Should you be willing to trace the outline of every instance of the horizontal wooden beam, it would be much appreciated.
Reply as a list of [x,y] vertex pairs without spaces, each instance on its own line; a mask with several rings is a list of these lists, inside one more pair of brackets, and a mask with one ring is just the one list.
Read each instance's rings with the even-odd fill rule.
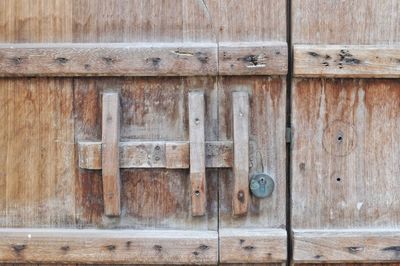
[[301,263],[322,263],[327,262],[334,263],[357,262],[373,262],[396,261],[400,261],[400,230],[372,230],[294,230],[294,261]]
[[287,43],[274,42],[236,43],[195,43],[185,42],[183,43],[60,43],[42,44],[38,43],[14,44],[0,44],[0,77],[15,76],[186,76],[223,75],[287,75]]
[[[127,142],[120,142],[119,147],[120,168],[156,168],[179,169],[188,169],[190,166],[189,141],[176,142],[154,141],[131,141]],[[231,141],[209,141],[205,143],[206,161],[206,167],[211,168],[227,168],[232,166],[233,160],[233,146]],[[102,169],[101,154],[102,142],[78,142],[78,146],[79,168],[86,169],[98,170]]]
[[343,46],[339,45],[294,45],[294,76],[299,77],[342,77],[349,78],[353,77],[368,78],[398,78],[400,75],[400,46],[350,45]]
[[287,260],[287,235],[286,230],[282,229],[221,229],[219,233],[220,237],[220,262],[225,263],[260,263],[283,262]]
[[254,42],[232,43],[223,42],[219,44],[219,50],[218,54],[219,60],[219,75],[286,75],[288,67],[288,51],[287,44],[283,42]]
[[122,264],[216,264],[218,260],[218,233],[213,231],[178,231],[174,230],[168,231],[125,230],[67,229],[4,229],[0,230],[0,263],[81,263]]
[[80,43],[75,44],[67,43],[56,43],[52,44],[0,44],[0,76],[184,76],[215,75],[217,71],[217,46],[213,43],[94,43],[90,44]]

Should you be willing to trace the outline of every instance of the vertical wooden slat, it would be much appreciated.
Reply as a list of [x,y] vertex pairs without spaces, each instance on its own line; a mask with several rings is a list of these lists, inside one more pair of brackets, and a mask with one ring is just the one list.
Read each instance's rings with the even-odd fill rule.
[[189,124],[190,146],[190,171],[192,207],[192,216],[201,216],[205,214],[206,206],[206,190],[205,167],[205,129],[204,122],[205,118],[204,99],[204,92],[189,92]]
[[103,191],[105,215],[110,216],[116,216],[120,215],[120,185],[119,152],[120,119],[119,101],[119,97],[118,93],[112,92],[103,93],[102,129],[102,157]]
[[249,97],[247,92],[232,92],[232,99],[233,121],[234,160],[233,171],[234,178],[233,205],[233,215],[241,215],[247,213],[248,206],[249,188],[248,178],[249,174],[249,101]]

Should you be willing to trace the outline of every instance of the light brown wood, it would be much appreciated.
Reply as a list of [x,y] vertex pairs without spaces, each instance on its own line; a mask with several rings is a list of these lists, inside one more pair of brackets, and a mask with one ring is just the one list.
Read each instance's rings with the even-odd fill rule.
[[[189,141],[182,141],[176,142],[170,141],[166,142],[160,141],[127,141],[119,143],[120,163],[120,168],[156,168],[179,169],[186,169],[190,168]],[[205,141],[206,168],[228,168],[232,167],[233,159],[233,146],[231,141]],[[102,169],[101,158],[101,142],[88,142],[80,141],[78,144],[79,167],[83,169],[96,170]]]
[[375,78],[396,78],[400,76],[400,46],[396,46],[350,45],[294,45],[294,76],[299,77],[352,77]]
[[360,230],[353,230],[297,230],[294,233],[294,260],[297,262],[329,262],[333,263],[346,262],[374,262],[395,261],[400,260],[399,252],[400,246],[399,247],[400,234],[400,230],[378,230],[374,229]]
[[59,226],[63,225],[68,226],[75,224],[75,188],[74,184],[76,167],[75,161],[74,140],[73,97],[72,79],[37,79],[0,79],[0,121],[2,125],[0,129],[0,227],[20,227],[27,226],[40,227]]
[[10,263],[49,263],[61,261],[65,263],[110,263],[132,264],[136,263],[151,264],[180,264],[184,263],[195,264],[216,264],[218,259],[218,232],[204,231],[182,231],[172,230],[168,231],[130,230],[95,230],[87,229],[83,230],[71,229],[0,229],[0,261]]
[[331,0],[327,1],[323,0],[292,0],[292,40],[293,44],[321,44],[326,45],[330,44],[347,45],[353,44],[358,45],[377,45],[398,44],[400,37],[400,29],[398,26],[400,22],[400,3],[396,0]]
[[[83,141],[98,142],[101,138],[101,94],[111,88],[115,88],[119,91],[121,102],[121,142],[154,142],[185,142],[189,141],[188,118],[188,92],[194,88],[201,89],[205,94],[205,139],[212,142],[217,140],[218,125],[216,117],[217,113],[217,89],[214,78],[205,77],[132,78],[85,78],[75,79],[75,87],[74,99],[76,143]],[[121,215],[117,218],[104,216],[104,209],[101,171],[94,171],[82,169],[77,170],[78,176],[76,181],[77,215],[77,226],[89,228],[142,229],[217,230],[217,210],[218,170],[207,169],[207,206],[205,215],[195,217],[191,216],[191,186],[188,170],[139,168],[121,170]]]
[[249,197],[249,119],[249,97],[247,92],[242,91],[232,92],[232,114],[233,148],[234,155],[233,158],[233,176],[234,190],[232,191],[233,197],[232,206],[233,204],[233,215],[243,215],[247,213]]
[[205,113],[204,92],[190,92],[188,96],[189,118],[189,134],[190,164],[191,195],[192,211],[192,216],[202,216],[205,214],[206,204],[206,174],[205,167],[206,169],[205,156],[205,127],[204,129],[205,121]]
[[282,229],[221,229],[219,233],[220,262],[225,263],[262,263],[281,262],[286,261],[287,255],[287,237],[286,230]]
[[104,92],[102,99],[102,144],[101,148],[102,160],[102,175],[103,187],[104,209],[105,216],[116,216],[120,215],[121,209],[120,205],[121,205],[120,201],[121,196],[120,189],[121,184],[120,177],[119,151],[120,131],[120,101],[118,92]]
[[220,75],[286,75],[287,73],[288,56],[286,43],[282,42],[242,42],[234,43],[222,42],[218,44],[218,54],[219,62],[218,71]]
[[216,44],[210,43],[128,43],[64,44],[50,44],[0,44],[0,76],[125,76],[185,76],[217,74],[217,51]]
[[[397,164],[400,147],[398,141],[400,137],[397,129],[400,122],[400,83],[398,79],[295,79],[292,106],[297,111],[292,114],[293,144],[292,171],[293,175],[292,186],[292,225],[295,230],[305,229],[314,230],[323,234],[323,230],[332,229],[350,229],[356,232],[360,229],[367,229],[395,231],[400,221],[398,198],[399,184],[397,178],[399,171]],[[347,241],[345,237],[341,241],[341,234],[337,234],[335,238],[339,244],[325,246],[324,253],[337,254],[336,248]],[[382,252],[389,255],[375,257],[387,260],[399,260],[390,252]],[[294,242],[296,255],[296,247],[302,247],[295,238]],[[362,260],[362,254],[357,259]]]

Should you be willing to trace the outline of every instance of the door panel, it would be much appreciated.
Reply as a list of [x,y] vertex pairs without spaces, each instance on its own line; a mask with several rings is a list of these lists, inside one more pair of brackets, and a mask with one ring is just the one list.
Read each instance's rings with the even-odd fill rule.
[[[0,131],[0,146],[5,152],[0,154],[0,226],[0,261],[14,263],[31,262],[154,264],[273,263],[286,261],[285,200],[285,129],[287,53],[286,36],[286,1],[174,0],[159,1],[137,0],[94,1],[90,0],[52,1],[0,0],[0,77],[1,120],[5,126]],[[275,179],[275,189],[268,199],[257,199],[249,194],[249,176],[256,172],[265,173]],[[238,180],[247,201],[235,200],[234,180]],[[242,205],[246,215],[233,216],[232,202]],[[205,211],[198,203],[197,192],[206,194]],[[241,122],[244,107],[249,109],[248,123]],[[205,175],[205,189],[194,189],[202,180]],[[197,104],[188,104],[194,93]],[[111,200],[115,204],[112,212],[108,208]],[[114,100],[111,105],[107,100],[109,96]],[[224,62],[221,70],[217,60]],[[193,119],[193,110],[198,110]]]
[[398,28],[400,7],[397,1],[335,1],[304,0],[292,2],[294,58],[294,78],[292,84],[292,154],[291,169],[292,213],[291,217],[294,241],[294,263],[328,263],[398,261],[399,220],[398,187],[397,177],[399,171],[397,164],[400,148],[397,142],[397,129],[400,123],[399,114],[399,71],[392,63],[398,52],[399,32]]
[[[234,139],[232,92],[237,91],[246,92],[249,96],[249,178],[257,173],[267,173],[275,182],[275,187],[271,195],[265,198],[257,198],[250,191],[246,214],[234,215],[233,205],[239,194],[235,193],[235,173],[230,169],[220,170],[219,180],[219,205],[220,263],[263,263],[284,262],[287,256],[286,219],[286,145],[285,137],[286,119],[286,86],[287,58],[279,59],[280,52],[286,56],[287,48],[270,54],[259,50],[249,51],[247,59],[252,55],[255,60],[253,67],[247,65],[247,69],[254,70],[257,76],[237,76],[227,75],[219,78],[219,139]],[[220,2],[219,29],[220,53],[226,43],[242,42],[253,46],[257,43],[282,43],[286,45],[286,1],[277,0],[271,1],[254,0],[243,3],[239,1],[224,1]],[[220,66],[224,67],[224,57],[220,58]],[[265,57],[273,61],[265,62]]]

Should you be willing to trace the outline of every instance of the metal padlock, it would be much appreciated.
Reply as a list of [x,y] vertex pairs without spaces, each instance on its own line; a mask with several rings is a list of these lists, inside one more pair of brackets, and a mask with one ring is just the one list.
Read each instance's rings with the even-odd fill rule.
[[275,182],[272,177],[264,173],[256,173],[251,177],[250,182],[250,188],[251,192],[255,197],[260,198],[265,198],[271,195],[273,191],[275,186]]

